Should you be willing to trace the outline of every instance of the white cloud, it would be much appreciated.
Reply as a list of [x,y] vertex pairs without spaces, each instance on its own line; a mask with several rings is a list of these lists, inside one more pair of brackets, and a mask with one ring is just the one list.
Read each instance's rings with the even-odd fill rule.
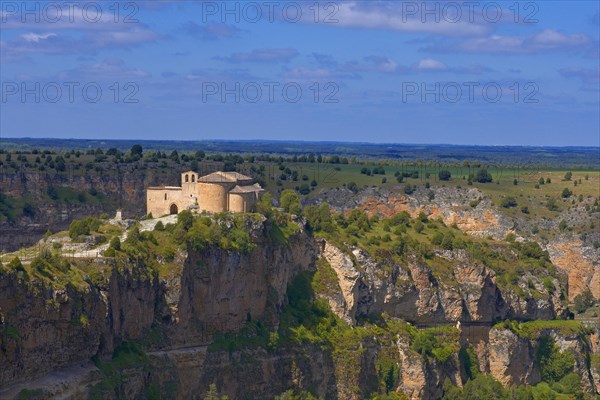
[[426,58],[419,61],[420,62],[416,65],[416,69],[421,70],[445,70],[448,68],[447,65],[437,60],[435,60],[430,58]]
[[296,49],[288,48],[280,48],[276,49],[255,49],[250,52],[244,53],[235,53],[226,57],[215,57],[215,59],[232,63],[259,62],[269,62],[273,63],[278,62],[288,62],[299,55],[299,53]]
[[446,18],[440,18],[436,21],[434,16],[423,19],[420,11],[415,15],[406,11],[400,6],[401,2],[345,2],[339,4],[338,9],[334,16],[338,23],[327,24],[331,26],[376,29],[384,29],[405,32],[429,33],[447,35],[480,35],[488,33],[491,27],[475,22],[469,22],[468,18],[462,18],[456,21]]
[[37,43],[41,40],[45,40],[51,37],[55,37],[58,36],[54,33],[39,34],[33,33],[29,33],[25,34],[19,36],[27,42],[33,42]]
[[[534,53],[546,51],[569,51],[587,48],[593,45],[594,41],[590,36],[581,33],[573,34],[568,34],[552,29],[547,29],[530,36],[514,36],[492,35],[486,37],[469,39],[461,43],[457,46],[459,50],[476,53],[506,53],[519,54]],[[444,50],[444,46],[437,45],[430,49],[446,51],[450,50],[454,46],[448,46]]]

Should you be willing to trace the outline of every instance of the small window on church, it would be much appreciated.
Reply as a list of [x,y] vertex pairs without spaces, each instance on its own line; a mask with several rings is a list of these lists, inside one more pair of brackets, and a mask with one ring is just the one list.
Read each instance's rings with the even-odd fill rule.
[[187,175],[185,175],[185,182],[189,182],[189,176]]
[[164,198],[166,201],[167,199],[167,193],[165,193]]
[[195,182],[195,175],[192,175],[192,182]]

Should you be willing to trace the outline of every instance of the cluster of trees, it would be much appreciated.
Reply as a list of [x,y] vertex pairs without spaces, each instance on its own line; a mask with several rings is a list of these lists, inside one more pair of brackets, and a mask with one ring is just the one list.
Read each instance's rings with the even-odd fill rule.
[[444,181],[448,181],[451,179],[451,175],[450,171],[446,170],[441,170],[438,172],[438,176],[439,180]]
[[101,221],[94,217],[88,217],[81,220],[76,220],[72,221],[69,227],[69,237],[74,240],[80,238],[81,236],[85,236],[89,235],[93,232],[97,231],[101,225]]
[[366,167],[361,168],[360,173],[368,176],[375,175],[384,175],[386,174],[385,170],[383,166],[376,166],[371,169]]

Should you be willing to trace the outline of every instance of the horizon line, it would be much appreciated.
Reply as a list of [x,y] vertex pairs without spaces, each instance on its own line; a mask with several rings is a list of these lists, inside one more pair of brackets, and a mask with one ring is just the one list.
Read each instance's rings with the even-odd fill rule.
[[251,143],[267,142],[268,143],[300,143],[323,144],[342,144],[365,145],[381,145],[404,146],[441,146],[464,147],[518,147],[541,148],[581,148],[600,149],[600,144],[596,145],[542,145],[520,144],[463,144],[441,143],[420,143],[398,142],[379,142],[357,141],[324,140],[270,139],[259,139],[255,138],[251,139],[125,139],[117,138],[103,139],[99,138],[51,137],[34,137],[25,136],[21,137],[0,137],[0,143],[8,139],[17,140],[51,140],[94,141],[105,142],[109,141],[120,142],[130,141],[151,142],[181,142],[185,143],[212,142],[228,142]]

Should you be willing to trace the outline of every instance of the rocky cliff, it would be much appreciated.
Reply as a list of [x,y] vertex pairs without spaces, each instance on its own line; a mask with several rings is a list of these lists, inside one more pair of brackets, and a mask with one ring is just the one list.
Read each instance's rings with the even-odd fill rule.
[[542,218],[536,221],[538,229],[547,229],[550,237],[536,237],[532,235],[532,223],[522,218],[507,215],[479,190],[474,188],[434,187],[427,189],[420,187],[411,195],[400,194],[400,191],[391,191],[375,187],[370,187],[355,193],[346,188],[340,188],[325,190],[308,202],[315,203],[326,201],[340,212],[354,208],[363,209],[367,214],[388,217],[406,211],[414,218],[422,211],[431,219],[441,218],[447,225],[455,225],[463,231],[476,237],[492,237],[501,241],[509,234],[515,234],[518,239],[529,238],[541,242],[550,254],[553,263],[563,270],[568,276],[567,294],[570,302],[588,288],[596,299],[600,299],[600,253],[594,243],[600,242],[600,235],[597,228],[584,237],[571,233],[561,233],[558,225],[561,220],[569,221],[572,226],[594,225],[598,219],[598,213],[592,214],[585,208],[593,202],[592,198],[587,198],[588,203],[564,210],[554,219]]
[[[520,336],[508,328],[492,327],[492,321],[508,319],[553,319],[564,315],[563,280],[548,275],[555,290],[549,290],[540,277],[523,276],[514,288],[499,286],[494,271],[460,250],[438,252],[430,261],[410,253],[401,264],[382,263],[360,247],[343,248],[307,233],[302,227],[285,240],[273,234],[268,222],[253,220],[246,225],[254,247],[248,252],[227,251],[215,245],[199,250],[178,253],[170,263],[157,256],[156,268],[146,265],[143,258],[93,260],[67,273],[73,275],[69,284],[59,284],[52,274],[32,279],[19,270],[0,270],[0,398],[13,398],[33,394],[39,398],[152,398],[201,399],[213,382],[221,392],[235,399],[271,398],[291,388],[308,390],[323,398],[359,400],[378,392],[393,391],[414,399],[441,399],[446,381],[460,387],[464,380],[464,361],[459,356],[459,347],[474,346],[480,370],[491,374],[505,385],[538,383],[541,375],[536,365],[536,338]],[[588,394],[598,390],[596,372],[585,360],[598,347],[597,340],[581,334],[565,335],[561,330],[548,330],[562,350],[572,349],[577,354],[576,369]],[[309,305],[301,303],[290,311],[293,284],[300,276],[325,277],[315,289],[314,300],[323,300],[347,327],[318,307],[312,316],[302,314]],[[317,318],[315,331],[288,323],[292,317],[301,323],[303,318]],[[285,341],[276,339],[279,325],[287,324],[295,336]],[[433,350],[418,344],[419,337],[432,338]],[[333,337],[329,342],[319,339],[319,329]],[[266,342],[254,342],[261,338],[266,328]],[[326,320],[334,329],[327,333]],[[158,271],[168,265],[168,273]],[[452,268],[437,268],[448,263]]]
[[179,179],[179,172],[173,169],[155,169],[149,168],[139,169],[134,165],[123,165],[118,168],[104,173],[87,173],[82,171],[59,173],[26,172],[16,173],[0,173],[0,193],[26,201],[32,206],[27,214],[17,216],[13,221],[0,219],[0,236],[6,240],[0,240],[0,250],[13,250],[30,245],[40,239],[48,229],[55,231],[67,229],[72,220],[105,213],[113,215],[118,208],[123,209],[124,216],[140,216],[145,214],[145,189],[149,186],[170,183],[177,183]]
[[[563,315],[567,309],[561,295],[563,284],[557,277],[548,278],[556,290],[551,291],[543,285],[542,278],[528,274],[520,279],[518,283],[523,292],[518,294],[509,289],[501,289],[497,283],[494,271],[468,256],[465,250],[441,251],[437,255],[444,261],[453,263],[445,276],[435,276],[437,271],[417,256],[409,256],[405,265],[401,265],[378,262],[361,248],[354,248],[349,255],[327,241],[323,241],[321,245],[323,255],[335,272],[339,281],[339,294],[330,296],[329,301],[334,311],[347,322],[354,323],[357,317],[383,313],[418,324],[425,324],[464,321],[475,321],[491,323],[498,320],[511,319],[527,320],[534,319],[553,319]],[[537,288],[537,295],[528,294],[529,288]]]

